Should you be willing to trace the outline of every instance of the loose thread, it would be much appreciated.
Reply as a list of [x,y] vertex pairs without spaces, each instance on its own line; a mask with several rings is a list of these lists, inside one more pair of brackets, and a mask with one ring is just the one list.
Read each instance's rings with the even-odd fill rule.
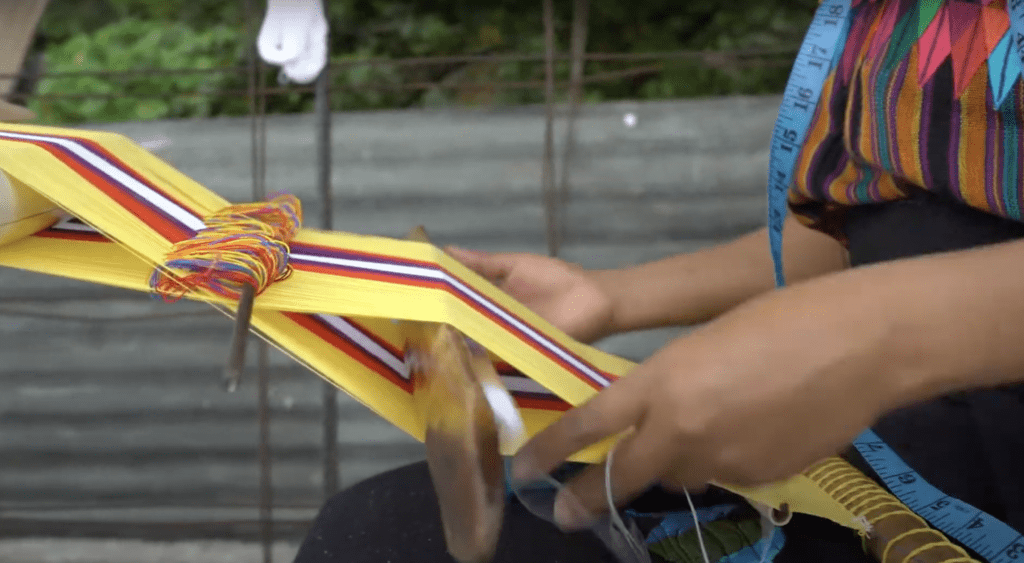
[[[604,470],[605,476],[605,490],[607,503],[612,527],[618,530],[626,542],[633,551],[635,556],[641,561],[648,558],[646,546],[639,543],[621,518],[615,505],[612,491],[611,478],[611,469],[615,450],[618,445],[617,441],[610,449],[606,459]],[[709,563],[706,553],[705,554],[705,563]],[[701,543],[702,552],[704,550],[703,541]],[[698,538],[700,532],[698,528]],[[696,518],[695,511],[693,516]]]
[[[632,549],[639,555],[647,552],[646,546],[639,544],[621,518],[615,505],[612,491],[611,472],[614,454],[619,442],[617,442],[609,449],[604,468],[606,501],[612,526],[618,530]],[[703,558],[705,563],[711,563],[705,544],[701,530],[701,526],[696,509],[688,490],[684,489],[683,491],[689,505],[694,522],[694,527]]]

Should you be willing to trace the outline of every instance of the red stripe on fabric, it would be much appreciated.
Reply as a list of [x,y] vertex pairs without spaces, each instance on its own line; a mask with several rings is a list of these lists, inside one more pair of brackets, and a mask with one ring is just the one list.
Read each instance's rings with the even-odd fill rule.
[[[599,382],[594,381],[580,370],[538,343],[497,315],[474,300],[451,287],[446,285],[446,289],[453,295],[494,321],[512,331],[523,341],[527,343],[550,359],[562,366],[595,389],[599,390],[604,388]],[[567,355],[596,373],[602,376],[610,382],[615,381],[618,377],[599,369],[556,342],[551,342]],[[529,327],[530,323],[493,301],[488,301],[494,306],[510,317],[522,324]],[[441,270],[447,275],[465,285],[470,286],[466,282],[458,278],[449,271]]]
[[[521,408],[527,408],[545,410],[565,411],[573,406],[556,396],[546,398],[533,393],[528,396],[517,396],[513,391],[513,396]],[[353,319],[341,317],[380,346],[395,355],[399,361],[404,361],[404,352]],[[495,362],[495,369],[500,374],[518,376],[528,378],[507,362]]]
[[518,396],[513,393],[513,399],[519,408],[528,409],[565,412],[574,407],[567,402],[557,397],[547,398]]
[[390,342],[382,338],[372,331],[353,319],[346,317],[340,317],[363,333],[367,337],[386,350],[394,355],[400,361],[404,361],[404,351],[395,346]]
[[[458,293],[453,290],[448,290],[451,294],[474,309],[509,329],[522,341],[551,360],[559,365],[596,390],[600,390],[604,388],[599,382],[595,381],[565,360],[523,333],[468,297]],[[590,368],[597,373],[602,375],[613,382],[616,378],[599,370],[588,364],[574,354],[563,348],[564,352]],[[530,326],[510,313],[509,314],[524,324]]]
[[[35,136],[74,142],[103,157],[110,164],[164,197],[182,209],[197,217],[202,217],[202,215],[179,200],[173,195],[163,190],[148,180],[145,176],[137,171],[97,142],[91,139],[69,135],[43,134],[35,134]],[[47,142],[21,139],[7,139],[20,141],[38,145],[42,145]],[[63,148],[59,150],[68,150]]]
[[305,243],[291,243],[292,253],[305,252],[313,256],[341,259],[380,261],[390,264],[437,269],[437,263],[405,258],[398,258],[384,254],[361,251],[349,250],[341,251],[336,247]]
[[340,271],[347,277],[411,286],[447,290],[447,285],[442,281],[432,281],[406,278],[383,273],[361,271],[339,266],[306,263],[291,261],[290,263],[294,269],[299,270],[330,275],[337,275]]
[[95,233],[75,231],[68,231],[53,229],[45,229],[31,235],[37,237],[88,242],[107,243],[112,243],[112,240],[99,233]]
[[[391,283],[399,283],[403,285],[444,289],[489,318],[503,326],[549,358],[573,373],[596,389],[604,388],[560,357],[534,341],[488,309],[444,282],[434,282],[422,280],[416,280],[396,274],[367,273],[337,265],[314,265],[303,263],[292,265],[299,269],[324,273],[334,273],[338,270],[343,270],[353,277]],[[435,270],[440,270],[435,263],[404,258],[400,259],[388,255],[361,251],[347,251],[342,254],[332,247],[305,243],[292,246],[292,253],[301,253],[302,249],[315,249],[324,254],[338,258],[379,260],[392,265],[419,267]],[[562,348],[562,351],[612,382],[616,377],[599,370],[568,350]],[[491,304],[520,323],[529,326],[527,322],[491,300]],[[449,272],[440,268],[441,272],[467,286],[470,285]]]
[[98,189],[134,215],[163,237],[172,243],[188,238],[192,235],[185,229],[176,225],[167,218],[148,208],[128,193],[110,182],[100,175],[79,163],[76,159],[68,155],[65,150],[55,147],[48,143],[28,141],[23,141],[36,145],[50,153]]
[[190,214],[201,219],[204,215],[189,207],[184,203],[173,195],[165,191],[146,179],[144,175],[138,172],[115,155],[107,150],[101,145],[91,140],[72,137],[70,139],[74,140],[86,146],[95,152],[100,154],[112,164],[141,183],[159,194]]
[[337,334],[323,323],[311,315],[291,312],[285,312],[284,315],[298,325],[321,340],[354,359],[372,371],[383,377],[404,391],[412,394],[412,385],[410,381],[402,378],[381,361]]

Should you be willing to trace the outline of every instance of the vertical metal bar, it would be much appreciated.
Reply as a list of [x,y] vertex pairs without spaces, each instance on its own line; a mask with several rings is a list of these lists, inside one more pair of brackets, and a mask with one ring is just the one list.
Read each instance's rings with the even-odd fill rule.
[[[269,343],[259,338],[257,347],[259,439],[260,487],[260,514],[262,547],[264,563],[272,563],[273,533],[273,496],[272,473],[272,454],[270,441],[269,366]],[[266,110],[265,75],[265,66],[259,62],[257,75],[259,100],[258,117],[260,123],[258,140],[260,157],[258,171],[259,181],[258,192],[254,193],[254,199],[261,200],[266,198],[266,131],[265,114]]]
[[543,0],[543,11],[545,46],[545,116],[544,149],[542,171],[542,184],[547,232],[548,253],[552,256],[557,256],[559,251],[558,204],[555,184],[553,128],[554,124],[554,99],[555,95],[554,78],[554,65],[555,49],[553,0]]
[[[259,443],[257,456],[259,465],[259,516],[263,563],[273,563],[273,522],[272,455],[270,441],[269,370],[269,345],[260,338],[257,349],[257,395]],[[245,0],[246,23],[248,27],[249,53],[248,85],[251,121],[251,167],[253,200],[265,199],[266,157],[266,138],[265,115],[266,110],[265,69],[256,52],[256,15],[253,0]]]
[[253,119],[255,129],[255,138],[256,166],[253,190],[253,199],[258,201],[266,198],[266,155],[267,151],[266,142],[266,121],[265,116],[266,112],[267,98],[265,81],[266,77],[266,68],[262,61],[258,60],[256,64],[256,114]]
[[566,215],[569,197],[571,165],[575,151],[576,122],[582,97],[586,47],[588,32],[589,0],[574,0],[573,21],[571,33],[571,64],[568,97],[569,106],[561,162],[557,194],[559,216],[558,220],[560,241],[564,241],[567,236],[568,221]]
[[315,100],[315,109],[318,120],[317,150],[318,154],[318,184],[322,206],[321,227],[326,230],[333,230],[333,203],[331,178],[332,168],[331,104],[330,75],[330,66],[326,66],[316,81]]
[[[317,144],[318,164],[318,183],[322,207],[321,228],[330,231],[333,227],[332,215],[333,209],[331,175],[332,171],[331,152],[332,147],[331,134],[330,65],[327,65],[317,79],[315,91],[315,108],[318,126]],[[338,491],[340,478],[338,439],[338,417],[337,390],[331,382],[324,381],[322,397],[323,401],[323,444],[324,452],[323,483],[325,496],[330,497]]]
[[270,442],[270,426],[271,416],[269,404],[269,384],[270,380],[269,365],[269,346],[264,340],[260,339],[257,352],[258,356],[257,362],[259,435],[260,439],[259,452],[260,474],[260,530],[263,558],[264,563],[272,563],[273,537],[273,494],[272,471],[272,452]]

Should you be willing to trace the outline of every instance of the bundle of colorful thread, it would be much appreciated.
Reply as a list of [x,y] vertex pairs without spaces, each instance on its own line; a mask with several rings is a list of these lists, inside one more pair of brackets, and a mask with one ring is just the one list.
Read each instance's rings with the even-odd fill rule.
[[240,299],[246,286],[252,287],[257,296],[274,282],[287,278],[291,272],[289,264],[289,244],[301,225],[301,203],[295,195],[281,193],[272,195],[269,201],[232,205],[205,218],[206,228],[198,231],[194,237],[176,243],[168,253],[163,264],[155,270],[150,280],[150,287],[167,302],[177,301],[189,293],[203,291],[235,301]]

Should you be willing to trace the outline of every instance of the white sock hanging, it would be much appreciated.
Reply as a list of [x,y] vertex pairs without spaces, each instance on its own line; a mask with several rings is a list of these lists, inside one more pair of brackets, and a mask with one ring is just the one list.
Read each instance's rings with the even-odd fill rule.
[[262,59],[268,63],[282,68],[283,77],[290,81],[298,83],[309,83],[316,79],[327,63],[328,53],[327,39],[328,25],[321,0],[267,0],[267,11],[257,41],[257,48]]

